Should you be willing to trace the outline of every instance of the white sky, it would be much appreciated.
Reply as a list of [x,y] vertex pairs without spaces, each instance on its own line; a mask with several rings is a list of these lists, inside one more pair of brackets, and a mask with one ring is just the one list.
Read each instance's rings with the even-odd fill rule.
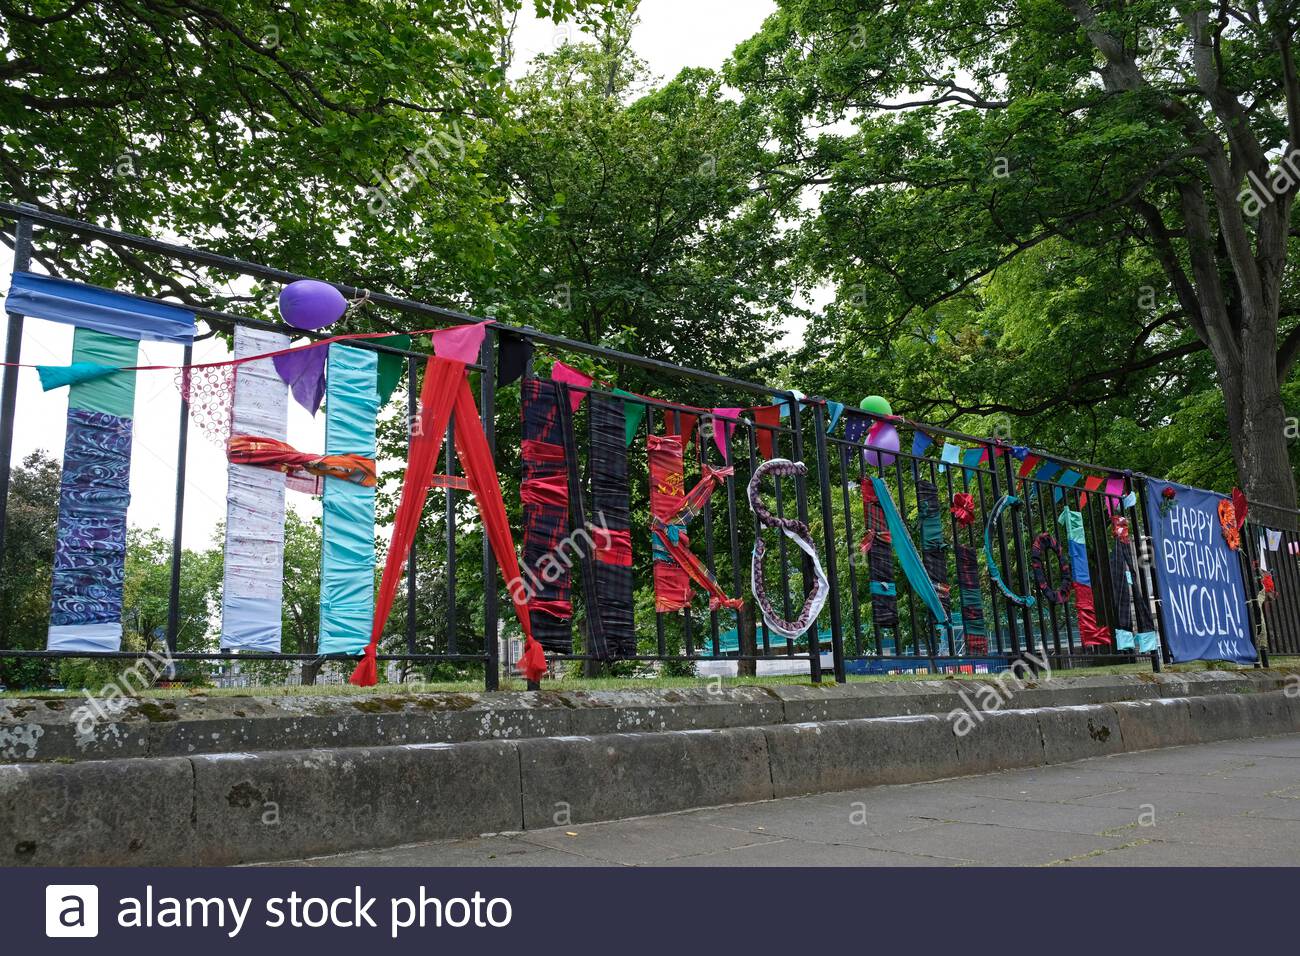
[[[643,0],[632,46],[656,76],[669,79],[688,66],[719,67],[738,43],[754,34],[776,5],[772,0]],[[157,528],[170,537],[175,496],[179,395],[172,372],[139,372],[137,379],[129,522],[132,526]],[[226,465],[224,451],[191,425],[189,445],[183,537],[186,547],[201,548],[209,545],[216,525],[225,518]],[[43,394],[35,370],[21,369],[12,462],[17,463],[37,448],[61,460],[67,407],[67,388]],[[22,362],[44,364],[68,364],[71,354],[72,327],[28,318],[23,339]],[[515,72],[521,72],[534,54],[551,49],[577,33],[574,29],[535,19],[528,3],[517,24]],[[314,419],[290,400],[289,442],[304,451],[323,449],[323,411]],[[142,342],[139,364],[180,364],[181,346]],[[205,340],[195,345],[194,362],[211,361],[226,357],[224,345]],[[303,515],[319,514],[319,499],[289,493],[290,504]],[[8,249],[0,248],[0,282],[6,290],[13,259]],[[783,344],[801,339],[803,329],[790,323]],[[388,406],[391,414],[398,400]]]

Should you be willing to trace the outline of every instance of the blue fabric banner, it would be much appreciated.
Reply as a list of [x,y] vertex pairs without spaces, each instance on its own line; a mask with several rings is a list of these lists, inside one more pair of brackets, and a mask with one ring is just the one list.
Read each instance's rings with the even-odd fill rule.
[[73,281],[21,271],[14,271],[5,309],[27,316],[86,328],[129,339],[188,344],[193,340],[195,329],[195,313],[180,308],[151,302],[132,296]]
[[77,407],[68,410],[51,594],[51,614],[47,645],[49,650],[119,650],[120,641],[133,420]]
[[[1227,547],[1218,518],[1218,504],[1226,497],[1212,492],[1148,478],[1146,501],[1148,523],[1151,533],[1162,632],[1175,662],[1205,659],[1220,659],[1243,663],[1255,662],[1257,656],[1250,633],[1239,554]],[[1172,489],[1172,498],[1166,497],[1166,489]]]
[[[375,490],[348,481],[330,480],[325,483],[323,497],[323,549],[321,582],[320,653],[360,653],[369,641],[374,612],[375,564]],[[379,408],[376,353],[337,344],[328,347],[325,454],[357,454],[373,458],[376,453],[376,419]]]

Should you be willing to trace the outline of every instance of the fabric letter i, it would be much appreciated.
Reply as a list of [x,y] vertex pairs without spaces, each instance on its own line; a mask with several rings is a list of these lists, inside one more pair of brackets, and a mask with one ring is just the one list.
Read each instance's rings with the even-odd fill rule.
[[[228,485],[222,616],[221,648],[280,652],[281,638],[286,475],[282,470],[230,462],[227,467]],[[277,372],[271,359],[237,365],[232,416],[232,434],[287,440],[288,387]],[[286,335],[241,326],[235,329],[234,354],[237,358],[285,349],[290,343]]]

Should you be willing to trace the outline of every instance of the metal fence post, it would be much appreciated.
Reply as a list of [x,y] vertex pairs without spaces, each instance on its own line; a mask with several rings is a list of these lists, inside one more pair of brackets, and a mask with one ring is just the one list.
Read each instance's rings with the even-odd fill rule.
[[[407,560],[406,579],[406,636],[407,652],[412,655],[416,653],[417,641],[417,559],[419,534],[417,526]],[[419,413],[419,387],[417,363],[415,359],[407,358],[408,414],[408,461],[410,454],[410,447]]]
[[[0,389],[0,579],[3,578],[8,495],[10,480],[13,431],[15,419],[19,369],[15,365],[20,361],[24,319],[20,313],[8,312],[5,360],[6,364]],[[29,270],[32,254],[32,220],[20,216],[15,229],[14,258],[14,271]]]
[[[486,691],[498,690],[500,665],[498,639],[498,594],[496,582],[497,566],[488,538],[485,530],[483,543],[484,642],[485,660],[484,686]],[[480,391],[481,421],[490,451],[495,454],[496,333],[489,325],[481,349],[481,360],[484,367],[480,378]]]
[[[176,654],[179,633],[180,589],[182,566],[182,543],[185,496],[190,405],[188,398],[182,393],[180,405],[176,474],[176,496],[171,559],[168,614],[166,640],[169,656]],[[183,364],[188,367],[193,361],[193,345],[185,345],[183,352]]]
[[[798,461],[803,462],[804,454],[801,425],[801,414],[800,399],[792,393],[786,393],[786,401],[789,403],[793,453]],[[814,621],[807,634],[811,678],[813,682],[822,682],[822,671],[818,629]],[[802,476],[795,475],[797,516],[807,526],[809,517],[806,482]],[[805,595],[814,577],[811,560],[807,555],[803,555],[802,568],[802,585]]]
[[825,404],[818,404],[814,410],[815,442],[819,477],[823,531],[826,553],[825,571],[830,588],[829,600],[834,678],[837,683],[846,683],[842,627],[842,619],[837,571],[836,538],[834,531],[834,517],[826,436]]

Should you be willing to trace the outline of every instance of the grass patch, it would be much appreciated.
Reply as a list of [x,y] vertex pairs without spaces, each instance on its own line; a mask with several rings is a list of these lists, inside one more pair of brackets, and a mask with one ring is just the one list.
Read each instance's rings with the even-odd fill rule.
[[[167,699],[204,696],[213,697],[231,697],[322,696],[363,698],[378,694],[387,697],[434,693],[476,693],[483,689],[478,680],[402,684],[381,683],[371,688],[360,688],[347,684],[326,684],[310,686],[271,685],[241,688],[151,688],[140,695],[148,698]],[[702,677],[598,678],[576,677],[544,681],[543,689],[553,692],[609,690],[656,690],[703,687],[719,683],[723,686],[815,686],[806,675],[766,675],[753,677]],[[880,683],[946,679],[989,680],[997,676],[988,674],[961,675],[909,674],[890,675],[848,675],[849,683]],[[1054,676],[1095,676],[1113,674],[1151,675],[1151,669],[1148,663],[1055,669]],[[1174,673],[1213,670],[1252,670],[1222,662],[1188,662],[1166,666],[1165,671]],[[0,691],[0,698],[82,698],[82,691]],[[1300,657],[1274,657],[1271,662],[1274,669],[1300,672]],[[507,678],[501,684],[502,691],[525,691],[523,680]],[[834,686],[829,673],[821,686]]]

